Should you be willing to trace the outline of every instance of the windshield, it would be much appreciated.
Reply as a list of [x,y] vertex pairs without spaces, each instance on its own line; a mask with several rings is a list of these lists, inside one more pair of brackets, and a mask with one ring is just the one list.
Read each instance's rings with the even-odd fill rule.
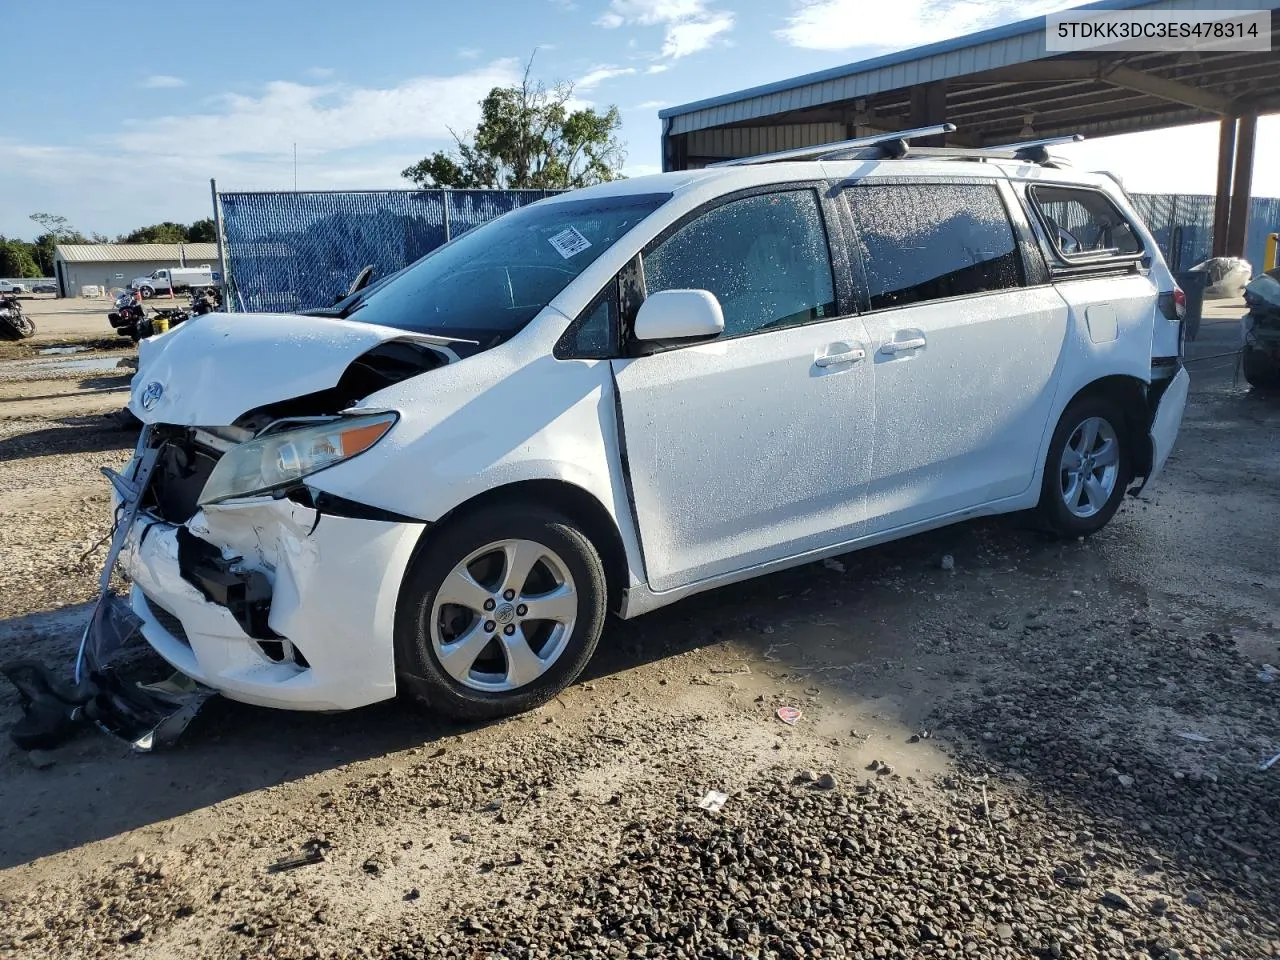
[[668,199],[671,194],[648,194],[534,204],[514,211],[466,233],[379,284],[374,284],[331,309],[334,314],[358,321],[476,341],[485,349],[517,333],[602,253]]

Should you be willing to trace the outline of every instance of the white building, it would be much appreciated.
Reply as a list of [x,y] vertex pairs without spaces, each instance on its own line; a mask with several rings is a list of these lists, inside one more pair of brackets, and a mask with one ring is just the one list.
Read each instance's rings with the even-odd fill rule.
[[54,267],[59,297],[80,297],[85,286],[108,290],[125,287],[133,279],[163,268],[210,266],[213,271],[218,272],[217,247],[216,243],[157,243],[109,244],[74,244],[58,245],[55,249]]

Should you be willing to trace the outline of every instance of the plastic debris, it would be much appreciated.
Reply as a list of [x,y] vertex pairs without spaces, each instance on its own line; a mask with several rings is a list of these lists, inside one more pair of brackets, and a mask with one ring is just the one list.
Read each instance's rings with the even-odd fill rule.
[[1280,678],[1280,669],[1271,664],[1264,664],[1256,676],[1260,682],[1271,683]]
[[823,566],[828,569],[838,573],[846,573],[846,566],[840,561],[832,558],[827,558],[822,561]]
[[1261,763],[1259,769],[1264,771],[1269,769],[1278,762],[1280,762],[1280,753],[1277,754]]
[[796,725],[803,715],[800,708],[792,706],[781,706],[776,709],[776,716],[784,723],[790,726]]
[[1199,743],[1212,743],[1211,738],[1197,732],[1191,731],[1178,732],[1177,736],[1182,739]]
[[720,811],[729,798],[728,794],[714,790],[708,790],[702,799],[698,801],[698,806],[703,809],[713,813]]
[[325,859],[324,851],[332,846],[327,840],[313,839],[306,842],[303,846],[304,852],[300,855],[283,858],[269,865],[267,869],[267,873],[276,873],[296,869],[300,867],[322,863]]
[[955,561],[953,555],[947,554],[942,556],[939,562],[940,569],[950,572],[954,572],[955,568]]

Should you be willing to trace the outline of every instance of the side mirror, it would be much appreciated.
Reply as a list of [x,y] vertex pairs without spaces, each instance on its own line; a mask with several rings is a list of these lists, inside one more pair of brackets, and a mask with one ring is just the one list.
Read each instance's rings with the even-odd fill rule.
[[641,341],[666,341],[710,338],[724,332],[724,320],[721,306],[714,294],[705,290],[682,289],[657,292],[649,295],[639,309],[634,326],[634,337]]

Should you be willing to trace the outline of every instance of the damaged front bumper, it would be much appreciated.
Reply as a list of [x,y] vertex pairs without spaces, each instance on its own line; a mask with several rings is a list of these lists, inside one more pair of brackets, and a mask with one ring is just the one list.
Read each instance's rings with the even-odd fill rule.
[[394,619],[400,585],[425,524],[343,516],[282,498],[258,497],[206,506],[181,525],[166,521],[149,511],[140,511],[126,534],[120,560],[132,583],[129,605],[142,622],[141,633],[158,654],[184,674],[230,698],[257,705],[302,710],[344,710],[389,698],[395,695]]

